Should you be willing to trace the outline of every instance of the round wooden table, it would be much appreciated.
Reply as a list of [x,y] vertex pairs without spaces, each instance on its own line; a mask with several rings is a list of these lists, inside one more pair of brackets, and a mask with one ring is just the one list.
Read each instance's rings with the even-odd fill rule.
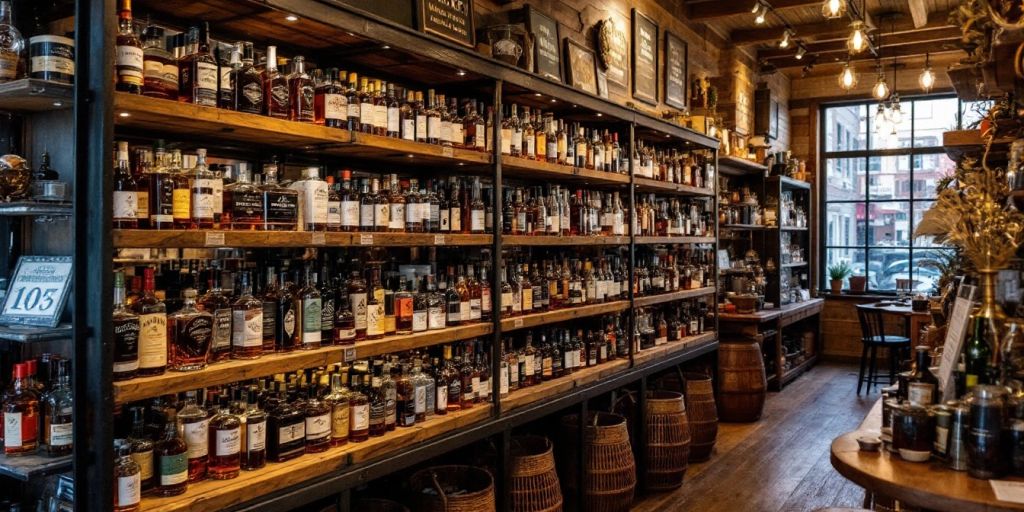
[[1011,503],[997,500],[988,480],[982,480],[969,477],[966,472],[954,471],[937,462],[921,463],[907,462],[883,449],[879,452],[861,452],[856,439],[865,435],[878,436],[880,425],[880,401],[871,411],[859,430],[845,434],[835,439],[831,446],[831,464],[841,475],[869,491],[896,499],[905,504],[937,511],[960,512],[989,512],[1024,511],[1024,504]]

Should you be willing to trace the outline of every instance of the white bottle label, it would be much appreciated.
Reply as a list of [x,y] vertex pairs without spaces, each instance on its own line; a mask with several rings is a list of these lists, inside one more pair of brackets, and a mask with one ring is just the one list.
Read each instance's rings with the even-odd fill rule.
[[341,225],[345,227],[356,227],[360,225],[360,204],[356,201],[341,201]]
[[196,422],[184,424],[184,436],[188,451],[188,458],[193,459],[207,456],[209,451],[208,446],[209,441],[208,436],[208,431],[209,419]]
[[117,496],[116,503],[118,507],[125,507],[138,504],[141,499],[141,475],[137,473],[132,475],[117,478]]
[[402,203],[395,203],[391,205],[388,229],[404,231],[405,225],[406,205]]
[[22,433],[22,413],[18,412],[6,412],[3,414],[4,424],[4,442],[5,446],[15,447],[19,447],[23,444]]
[[210,179],[197,179],[192,180],[191,211],[192,217],[196,219],[213,219],[214,213],[214,180]]
[[120,77],[129,77],[129,82],[141,85],[143,80],[144,56],[142,48],[128,45],[120,45],[116,47],[116,63],[118,68],[117,73]]
[[422,115],[418,115],[415,119],[415,127],[417,138],[428,138],[428,133],[427,126],[428,124],[426,116]]
[[256,452],[264,450],[266,445],[266,422],[264,421],[254,423],[247,423],[246,430],[246,446],[247,452]]
[[364,229],[371,228],[374,226],[376,206],[371,204],[369,205],[360,205],[360,227]]
[[415,140],[415,120],[412,118],[401,120],[401,138],[405,140]]
[[217,430],[216,437],[215,456],[231,456],[239,453],[241,446],[241,430],[240,427],[227,430]]
[[303,214],[306,223],[327,224],[328,196],[327,183],[317,180],[309,180],[303,185],[304,197],[304,206],[305,210]]
[[345,95],[335,94],[324,94],[324,116],[326,120],[341,120],[346,118],[347,114],[347,103]]
[[351,309],[355,318],[355,326],[357,330],[363,330],[367,328],[367,293],[360,293],[358,294],[350,294],[349,297]]
[[198,62],[197,65],[196,81],[195,82],[198,87],[202,89],[207,89],[213,91],[217,91],[217,67],[215,64],[204,62]]
[[167,327],[166,322],[167,318],[165,313],[140,314],[139,355],[139,368],[159,368],[167,365]]
[[369,405],[367,404],[353,406],[351,409],[351,430],[354,431],[366,430],[369,426]]
[[72,423],[52,424],[51,422],[49,437],[51,446],[68,446],[72,444],[73,438],[72,432],[73,428]]
[[478,231],[483,232],[485,229],[485,210],[473,210],[471,217],[471,224],[470,229],[475,232]]
[[445,328],[446,324],[444,308],[434,307],[428,310],[428,328],[432,330]]
[[232,345],[238,347],[253,347],[262,346],[263,328],[263,315],[262,310],[251,314],[251,318],[246,319],[248,311],[234,311],[232,319]]
[[387,108],[387,132],[393,132],[398,133],[400,128],[399,115],[399,108]]
[[428,138],[440,138],[442,133],[441,119],[438,117],[428,117],[426,131],[427,129]]
[[306,418],[305,423],[306,439],[309,441],[314,441],[323,439],[331,435],[331,418],[329,413],[321,415]]
[[439,384],[437,388],[436,410],[446,410],[448,403],[448,392],[447,385]]
[[390,219],[390,204],[380,204],[376,206],[374,213],[374,225],[379,228],[385,228],[389,227]]
[[282,445],[295,441],[305,439],[305,422],[302,422],[287,426],[280,427],[278,436],[279,444]]
[[342,222],[341,205],[341,201],[328,201],[327,206],[327,224],[330,226],[341,226]]
[[413,317],[412,330],[415,332],[420,332],[428,330],[428,316],[426,311],[414,311]]
[[416,386],[414,389],[414,409],[416,414],[420,414],[425,413],[426,409],[426,386]]
[[113,194],[113,217],[115,220],[122,219],[133,219],[138,217],[138,194],[133,191],[115,191]]

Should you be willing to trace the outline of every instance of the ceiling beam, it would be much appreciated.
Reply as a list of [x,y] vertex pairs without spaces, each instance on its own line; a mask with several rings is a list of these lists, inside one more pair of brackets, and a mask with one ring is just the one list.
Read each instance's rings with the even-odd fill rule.
[[915,27],[919,28],[927,24],[929,16],[928,9],[925,3],[925,0],[908,0],[908,4],[911,14],[913,22]]
[[[885,48],[882,61],[886,64],[890,64],[893,57],[905,58],[915,56],[923,56],[927,53],[934,55],[939,53],[957,51],[963,51],[954,45],[960,38],[928,42],[923,42]],[[808,57],[801,60],[796,59],[792,56],[770,60],[771,65],[779,69],[803,67],[808,64]],[[847,53],[845,48],[841,51],[820,53],[816,55],[816,64],[820,65],[835,62],[846,62]],[[858,55],[849,57],[851,62],[873,61],[875,57],[866,51]]]
[[[838,40],[845,40],[850,34],[850,20],[843,19],[818,22],[793,26],[795,38],[805,43]],[[738,45],[749,45],[775,42],[780,39],[785,27],[767,27],[732,31],[729,38],[732,43]],[[887,36],[891,33],[899,34],[916,30],[946,27],[950,27],[946,13],[936,12],[929,15],[927,23],[918,28],[911,19],[897,20],[894,25],[884,26],[880,30]]]
[[[944,43],[955,39],[961,35],[961,29],[954,27],[942,27],[944,28],[929,29],[892,35],[886,34],[881,37],[881,45],[878,45],[879,39],[875,39],[876,47],[883,58],[890,54],[892,48],[910,44],[927,43]],[[809,55],[820,54],[826,55],[836,53],[844,53],[848,52],[845,40],[839,40],[805,44]],[[759,59],[778,59],[791,57],[795,52],[793,47],[784,50],[775,48],[758,51]]]
[[[750,12],[756,0],[718,0],[713,2],[692,3],[687,5],[688,20],[706,20],[746,13]],[[795,7],[803,7],[820,4],[822,0],[768,0],[767,3],[775,9],[781,9]]]

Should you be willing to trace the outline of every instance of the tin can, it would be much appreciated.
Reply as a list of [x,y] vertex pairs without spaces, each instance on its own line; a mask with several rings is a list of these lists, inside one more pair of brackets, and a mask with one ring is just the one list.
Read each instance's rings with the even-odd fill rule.
[[935,418],[935,432],[933,450],[933,455],[941,459],[945,460],[949,449],[950,429],[952,425],[952,412],[948,406],[944,405],[937,405],[932,408]]
[[968,402],[970,410],[969,428],[966,436],[968,472],[973,478],[988,479],[1000,476],[1006,472],[1007,456],[1001,445],[1005,413],[1005,390],[999,386],[979,385],[973,388],[973,395]]
[[54,35],[40,35],[29,38],[29,78],[39,79],[69,84],[73,83],[75,71],[74,54],[74,41],[70,38]]
[[949,468],[958,471],[963,471],[967,470],[967,450],[965,440],[969,422],[969,409],[964,405],[957,402],[950,402],[946,404],[950,407],[950,420],[949,439],[947,445],[947,464]]

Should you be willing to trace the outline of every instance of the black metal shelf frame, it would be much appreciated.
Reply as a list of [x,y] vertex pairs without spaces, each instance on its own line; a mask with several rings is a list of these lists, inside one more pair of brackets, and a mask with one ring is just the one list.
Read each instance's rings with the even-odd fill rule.
[[[112,507],[113,427],[114,406],[112,396],[111,278],[113,259],[110,200],[112,187],[110,163],[113,140],[113,55],[116,12],[114,0],[78,1],[75,9],[77,68],[73,107],[76,177],[73,223],[75,268],[73,330],[74,390],[76,399],[73,468],[76,484],[81,490],[74,508],[81,511],[108,510]],[[509,411],[502,411],[497,379],[492,379],[494,401],[491,418],[446,435],[413,445],[400,453],[355,465],[284,490],[256,498],[234,509],[267,511],[286,510],[336,495],[341,510],[347,510],[350,489],[472,442],[500,435],[498,480],[503,480],[512,429],[565,408],[579,406],[581,423],[587,415],[589,399],[638,382],[643,410],[647,377],[692,359],[716,353],[717,340],[685,348],[662,360],[638,366],[634,362],[633,342],[629,346],[630,367],[619,373],[555,397]],[[559,98],[628,124],[630,147],[634,147],[639,130],[657,131],[690,148],[712,150],[718,169],[717,140],[507,65],[458,46],[330,0],[265,0],[264,5],[321,21],[494,80],[494,156],[492,166],[494,185],[499,190],[503,179],[500,136],[502,93],[507,84]],[[496,232],[491,247],[492,289],[500,288],[502,236]],[[495,316],[490,360],[494,369],[500,365],[501,321]],[[631,281],[635,272],[636,236],[630,223],[628,269]],[[501,201],[494,202],[492,224],[501,226]],[[715,192],[708,198],[717,211],[717,176],[710,176]],[[508,510],[508,492],[498,494],[499,510]],[[629,205],[635,204],[635,181],[630,171]],[[630,307],[627,332],[633,332],[635,309]],[[646,418],[639,414],[639,431],[643,437]],[[493,297],[495,312],[501,309],[499,293]],[[714,232],[716,240],[719,228],[716,217]],[[631,306],[635,300],[630,286],[629,295]],[[718,317],[716,312],[713,326],[717,333]]]

